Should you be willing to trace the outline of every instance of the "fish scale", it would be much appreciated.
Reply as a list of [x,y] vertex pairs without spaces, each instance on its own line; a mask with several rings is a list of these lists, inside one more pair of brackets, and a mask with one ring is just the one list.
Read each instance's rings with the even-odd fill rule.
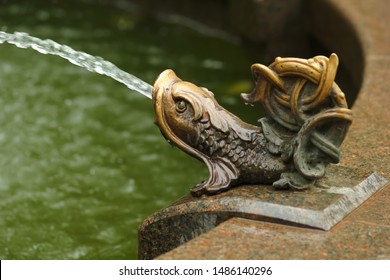
[[234,132],[230,131],[228,133],[224,133],[218,130],[214,127],[206,123],[200,128],[201,133],[199,140],[195,147],[210,157],[223,157],[227,158],[238,167],[244,166],[253,169],[261,166],[261,159],[260,154],[256,153],[263,145],[264,147],[266,141],[259,132],[255,130],[253,131],[254,139],[253,141],[244,141],[237,136]]

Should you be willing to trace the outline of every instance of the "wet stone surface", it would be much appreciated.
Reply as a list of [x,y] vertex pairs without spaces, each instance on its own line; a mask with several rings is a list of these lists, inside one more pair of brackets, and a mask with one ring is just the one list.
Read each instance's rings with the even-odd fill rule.
[[366,178],[353,175],[348,168],[340,166],[332,166],[328,171],[329,175],[318,181],[315,188],[305,191],[275,191],[271,186],[263,185],[242,186],[234,188],[230,191],[213,196],[203,196],[198,198],[187,196],[179,200],[171,206],[161,210],[145,220],[139,229],[139,259],[152,259],[179,246],[196,237],[213,229],[223,222],[236,217],[291,226],[298,228],[318,229],[324,231],[330,230],[336,224],[368,198],[387,183],[386,179],[375,173]]

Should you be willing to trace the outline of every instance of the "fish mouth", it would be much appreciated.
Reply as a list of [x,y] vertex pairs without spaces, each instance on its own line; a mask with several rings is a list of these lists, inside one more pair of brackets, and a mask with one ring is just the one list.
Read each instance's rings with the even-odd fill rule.
[[177,82],[182,81],[177,76],[173,70],[167,69],[160,74],[156,80],[153,87],[152,95],[152,99],[154,107],[155,113],[155,123],[159,128],[161,133],[168,143],[172,144],[172,142],[178,142],[174,134],[170,128],[166,120],[166,116],[165,107],[170,106],[168,101],[170,97],[171,93],[171,89],[173,85]]
[[160,74],[156,80],[153,87],[152,94],[152,99],[156,116],[155,123],[160,129],[163,133],[166,139],[168,139],[166,132],[168,126],[166,122],[165,110],[164,109],[167,104],[167,100],[171,94],[171,88],[176,82],[181,81],[176,75],[174,71],[170,69],[167,69]]
[[173,84],[181,80],[182,79],[178,78],[174,71],[170,69],[166,69],[161,73],[160,74],[156,80],[153,87],[152,96],[153,102],[155,103],[158,96],[169,92]]
[[182,82],[182,80],[176,76],[175,72],[171,69],[167,69],[160,74],[156,80],[153,87],[152,99],[154,107],[155,113],[155,123],[159,128],[162,134],[167,141],[169,143],[179,148],[185,152],[203,161],[203,156],[193,148],[177,136],[172,129],[167,121],[168,117],[167,115],[166,108],[169,108],[174,105],[173,97],[172,88],[176,83]]

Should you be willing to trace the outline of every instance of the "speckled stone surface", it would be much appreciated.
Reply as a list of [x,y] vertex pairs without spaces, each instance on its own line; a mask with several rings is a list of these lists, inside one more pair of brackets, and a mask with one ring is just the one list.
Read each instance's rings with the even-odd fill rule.
[[371,224],[369,233],[366,229],[367,225],[363,223],[356,224],[348,223],[339,223],[335,234],[319,230],[301,228],[238,218],[234,218],[220,225],[215,229],[158,258],[159,259],[386,259],[390,258],[389,250],[390,242],[388,238],[388,228]]
[[297,227],[308,227],[329,230],[336,224],[368,198],[387,183],[386,179],[375,173],[366,178],[360,178],[352,173],[348,168],[332,167],[328,171],[329,175],[319,181],[316,187],[309,190],[299,192],[295,191],[275,191],[270,185],[263,185],[241,186],[224,193],[213,196],[204,196],[197,198],[190,196],[184,197],[172,205],[156,213],[145,220],[139,230],[139,258],[144,259],[152,259],[191,240],[196,237],[211,230],[226,220],[236,217],[240,217],[248,219],[265,221],[287,225],[293,225]]
[[[233,218],[229,211],[224,211],[220,203],[216,203],[215,209],[211,207],[214,198],[209,198],[207,202],[211,206],[207,211],[201,197],[199,206],[202,210],[202,215],[195,209],[179,209],[188,213],[187,218],[183,220],[172,214],[164,229],[158,222],[155,229],[149,229],[152,234],[148,236],[140,236],[140,245],[147,241],[151,244],[161,238],[166,249],[178,242],[182,245],[164,255],[160,255],[158,259],[390,259],[390,185],[388,184],[328,231],[304,227],[286,221],[263,219],[254,220],[252,215]],[[390,9],[390,1],[382,0],[357,1],[351,0],[317,0],[310,2],[310,9],[316,9],[316,18],[328,19],[326,22],[314,20],[312,28],[325,26],[323,39],[325,43],[337,52],[341,51],[351,70],[364,66],[362,87],[353,107],[354,113],[354,120],[349,133],[342,147],[343,161],[327,173],[336,175],[338,188],[354,185],[368,177],[374,172],[385,178],[390,178],[390,90],[389,86],[390,76],[390,22],[387,14]],[[313,210],[323,209],[323,204],[334,204],[336,197],[331,195],[321,203],[307,193],[300,194],[305,198],[303,202],[290,193],[276,193],[272,201],[284,201],[293,205]],[[338,21],[340,17],[329,18],[329,7],[336,10],[338,15],[357,33],[356,40],[347,40],[339,30],[343,30],[342,24]],[[176,233],[186,226],[190,229],[195,225],[198,231],[187,237]],[[237,188],[221,196],[232,196],[236,192],[243,195],[252,189]],[[148,250],[149,256],[157,256],[161,247],[156,243],[155,251]],[[269,189],[261,188],[264,200],[270,199]],[[321,188],[332,187],[330,176]],[[154,216],[154,220],[150,220],[145,225],[150,226],[162,217]],[[187,206],[182,200],[171,207]],[[362,60],[356,58],[361,50]],[[170,236],[160,234],[164,232],[171,232]],[[140,246],[140,253],[145,248]],[[164,209],[160,214],[164,216]],[[140,254],[140,258],[147,256]]]

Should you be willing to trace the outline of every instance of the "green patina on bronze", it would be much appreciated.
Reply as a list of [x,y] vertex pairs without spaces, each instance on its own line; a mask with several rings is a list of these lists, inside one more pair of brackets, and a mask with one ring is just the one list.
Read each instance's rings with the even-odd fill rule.
[[255,86],[251,93],[242,95],[244,102],[250,104],[261,104],[267,115],[259,120],[260,126],[256,126],[246,123],[220,106],[209,90],[179,79],[172,70],[167,70],[160,74],[154,85],[153,99],[156,116],[156,122],[165,138],[172,144],[205,163],[210,171],[210,177],[192,188],[191,193],[196,196],[216,194],[241,184],[272,183],[274,188],[300,190],[309,188],[318,178],[324,177],[326,166],[330,163],[338,163],[340,159],[339,148],[352,121],[352,111],[348,109],[344,94],[334,81],[338,65],[338,58],[335,53],[329,57],[317,56],[311,59],[285,58],[278,57],[269,67],[255,63],[251,68]]

